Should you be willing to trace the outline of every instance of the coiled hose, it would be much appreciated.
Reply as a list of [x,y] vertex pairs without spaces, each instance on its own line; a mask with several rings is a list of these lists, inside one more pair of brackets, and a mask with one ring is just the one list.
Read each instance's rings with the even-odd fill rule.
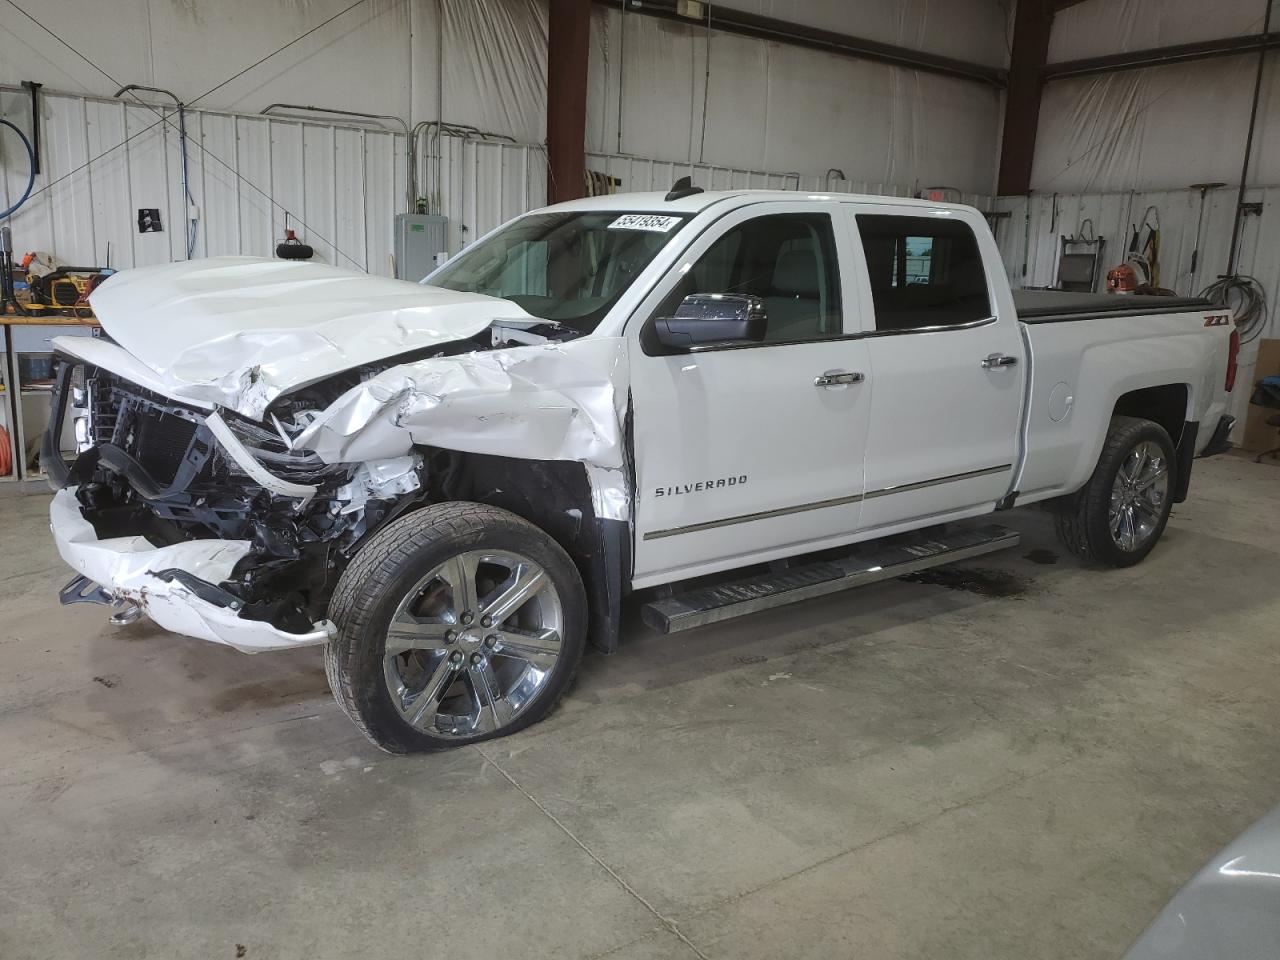
[[1265,290],[1255,278],[1246,275],[1223,276],[1202,290],[1201,296],[1211,301],[1214,305],[1231,311],[1241,343],[1248,343],[1261,335],[1266,325],[1268,310]]
[[0,219],[7,218],[19,209],[29,197],[33,188],[35,176],[35,154],[34,149],[30,141],[20,128],[8,120],[0,118],[0,125],[11,128],[21,139],[27,151],[29,163],[29,168],[28,182],[24,192],[17,202],[7,209],[0,213]]

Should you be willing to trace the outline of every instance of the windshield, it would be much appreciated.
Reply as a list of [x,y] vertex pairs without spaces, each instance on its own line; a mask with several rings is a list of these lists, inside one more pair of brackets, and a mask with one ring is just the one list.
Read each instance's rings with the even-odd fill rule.
[[457,291],[477,293],[511,300],[533,316],[567,325],[585,334],[593,330],[624,291],[674,234],[687,222],[690,216],[617,212],[539,213],[518,219],[457,256],[427,280],[432,285]]

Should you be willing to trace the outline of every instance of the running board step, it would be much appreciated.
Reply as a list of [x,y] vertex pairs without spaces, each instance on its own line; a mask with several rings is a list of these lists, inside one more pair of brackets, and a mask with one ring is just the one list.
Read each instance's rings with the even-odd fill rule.
[[986,525],[947,532],[940,538],[863,549],[847,557],[810,563],[774,573],[766,573],[692,590],[647,603],[641,607],[642,619],[649,627],[664,633],[673,633],[897,577],[931,567],[963,560],[1019,545],[1020,533],[998,525]]

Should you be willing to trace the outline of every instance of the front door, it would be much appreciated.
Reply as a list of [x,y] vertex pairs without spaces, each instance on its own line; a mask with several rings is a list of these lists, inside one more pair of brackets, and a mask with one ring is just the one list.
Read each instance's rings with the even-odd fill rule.
[[[858,330],[857,298],[841,280],[853,274],[850,235],[838,224],[837,204],[807,203],[757,203],[728,214],[702,234],[638,311],[629,328],[637,478],[634,583],[643,586],[780,556],[852,535],[858,528],[869,399],[864,380],[868,367],[868,343],[846,335]],[[686,295],[744,292],[762,297],[768,314],[765,342],[665,356],[642,330],[654,317],[667,316]]]
[[1009,492],[1015,469],[1025,370],[1017,319],[1011,314],[1002,316],[988,282],[977,237],[971,224],[950,210],[919,217],[861,205],[851,209],[863,251],[874,319],[866,341],[870,349],[871,419],[865,470],[866,488],[860,527],[869,531],[966,510],[988,509]]

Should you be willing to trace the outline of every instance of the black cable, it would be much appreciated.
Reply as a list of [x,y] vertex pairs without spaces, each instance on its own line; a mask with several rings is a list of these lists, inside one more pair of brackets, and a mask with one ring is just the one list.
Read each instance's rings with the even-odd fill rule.
[[[296,215],[202,144],[196,143],[201,152],[222,166],[238,179],[256,191],[270,203],[298,221],[307,231],[357,267],[367,270],[367,266],[351,257]],[[136,138],[162,124],[176,128],[171,120],[165,116],[154,106],[145,102],[135,94],[131,94],[138,104],[152,111],[159,119],[30,194],[27,199],[32,199],[87,168],[97,161]],[[240,76],[308,36],[368,0],[356,0],[352,4],[231,77],[192,100],[188,106],[196,103]],[[10,6],[60,43],[118,87],[124,86],[107,72],[22,8],[13,0],[4,0]]]
[[1250,275],[1221,276],[1201,292],[1201,296],[1221,308],[1231,310],[1242,345],[1260,337],[1266,326],[1268,309],[1265,290],[1259,282]]
[[35,152],[32,143],[17,125],[0,116],[0,126],[4,126],[13,130],[21,140],[27,152],[29,164],[28,179],[23,195],[8,208],[0,212],[0,219],[6,219],[18,210],[30,197],[35,179],[36,163]]

